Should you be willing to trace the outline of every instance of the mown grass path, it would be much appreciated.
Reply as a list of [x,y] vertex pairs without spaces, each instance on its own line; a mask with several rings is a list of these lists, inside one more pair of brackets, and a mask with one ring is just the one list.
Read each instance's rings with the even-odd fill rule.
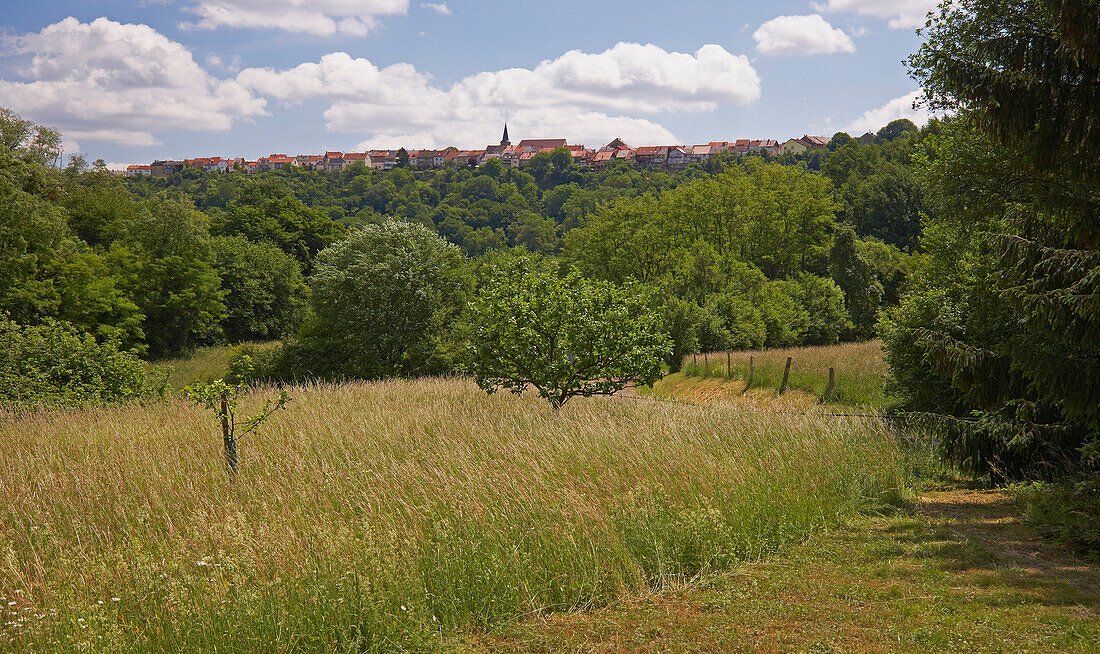
[[578,613],[513,624],[492,637],[470,640],[467,651],[495,652],[1096,652],[1100,635],[1100,571],[1059,546],[1038,540],[1018,519],[1010,498],[1002,492],[940,487],[929,491],[909,515],[862,519],[814,537],[784,555],[592,613]]

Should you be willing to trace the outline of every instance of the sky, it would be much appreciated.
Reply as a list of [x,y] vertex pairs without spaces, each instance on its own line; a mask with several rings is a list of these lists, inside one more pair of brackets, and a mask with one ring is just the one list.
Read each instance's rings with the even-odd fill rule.
[[384,148],[480,148],[499,141],[506,120],[513,143],[525,138],[566,138],[570,143],[599,147],[618,137],[633,145],[693,144],[748,138],[787,139],[805,134],[862,133],[900,117],[926,123],[928,112],[913,106],[919,86],[908,76],[904,60],[922,42],[916,32],[937,0],[440,0],[0,0],[0,105],[64,133],[66,150],[118,166],[161,159],[212,156],[257,158],[272,153],[299,154]]

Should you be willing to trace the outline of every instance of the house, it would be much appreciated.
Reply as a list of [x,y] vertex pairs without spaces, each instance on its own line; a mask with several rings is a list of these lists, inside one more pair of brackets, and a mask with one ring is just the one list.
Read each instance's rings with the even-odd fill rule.
[[441,168],[448,153],[446,150],[422,150],[418,151],[410,151],[410,167],[419,170],[431,170]]
[[526,139],[520,142],[516,148],[518,152],[522,154],[527,152],[536,153],[544,150],[551,151],[558,148],[567,147],[567,140],[563,138],[561,139]]
[[271,170],[284,170],[297,166],[295,157],[290,157],[284,154],[273,155],[267,159]]
[[361,163],[367,167],[371,167],[371,163],[369,153],[345,153],[344,158],[347,167],[357,163]]
[[129,165],[124,172],[124,176],[129,177],[136,177],[140,176],[151,177],[151,165]]
[[308,170],[319,170],[323,165],[323,155],[298,155],[295,159],[297,166]]
[[689,161],[688,148],[685,146],[669,146],[667,151],[666,164],[669,168],[676,169],[680,169],[685,168]]
[[327,172],[334,172],[341,171],[348,165],[344,157],[344,153],[335,151],[324,153],[321,164],[321,168]]
[[876,135],[870,131],[868,131],[858,139],[862,144],[874,144],[876,137]]
[[753,140],[749,142],[748,152],[752,152],[777,156],[781,153],[781,146],[775,139],[764,139],[762,140]]
[[809,144],[805,142],[800,138],[792,138],[782,144],[781,149],[781,154],[790,154],[799,155],[804,153],[810,149]]
[[790,153],[798,155],[811,150],[826,148],[831,139],[830,137],[804,135],[802,138],[793,138],[782,144],[781,148],[781,153],[785,154]]
[[185,161],[167,160],[153,161],[150,167],[150,176],[153,178],[165,178],[173,174],[180,172],[186,165]]
[[256,161],[243,161],[242,167],[247,174],[254,174],[260,171],[259,162],[258,160]]
[[582,166],[590,165],[595,155],[595,151],[589,150],[583,146],[577,145],[569,145],[571,146],[566,146],[572,157],[573,163]]
[[370,150],[368,153],[371,168],[386,171],[391,170],[396,167],[398,158],[397,151],[393,150]]
[[594,169],[600,170],[606,168],[614,158],[617,150],[602,149],[596,153],[592,160],[591,164]]
[[712,159],[719,151],[727,145],[724,143],[711,143],[707,145],[696,145],[691,147],[687,153],[688,163],[701,163]]
[[666,146],[643,146],[634,149],[634,160],[637,165],[650,167],[663,166],[667,165],[668,153],[669,148]]

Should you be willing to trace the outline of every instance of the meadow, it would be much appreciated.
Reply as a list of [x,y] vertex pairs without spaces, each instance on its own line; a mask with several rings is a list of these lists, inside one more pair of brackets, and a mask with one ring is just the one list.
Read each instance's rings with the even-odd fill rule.
[[[680,374],[667,376],[653,387],[654,395],[685,398],[701,395],[711,399],[724,396],[729,397],[754,389],[780,390],[787,357],[793,359],[786,389],[802,392],[831,403],[870,409],[883,409],[890,405],[891,399],[886,392],[885,383],[888,370],[880,340],[821,347],[805,347],[751,351],[718,352],[686,356]],[[833,395],[827,398],[829,368],[835,369],[835,385]],[[752,382],[748,383],[750,376],[750,359],[752,366]]]
[[[574,401],[556,416],[535,396],[486,395],[467,380],[429,380],[304,386],[291,389],[292,405],[241,444],[241,472],[235,484],[227,480],[214,419],[181,399],[131,406],[0,417],[0,650],[23,652],[310,652],[431,651],[449,647],[457,638],[532,617],[615,605],[625,597],[654,592],[774,556],[856,516],[893,511],[913,498],[907,455],[897,437],[877,421],[819,416],[777,416],[729,407],[702,407],[613,398]],[[247,410],[276,392],[262,388],[245,399]]]

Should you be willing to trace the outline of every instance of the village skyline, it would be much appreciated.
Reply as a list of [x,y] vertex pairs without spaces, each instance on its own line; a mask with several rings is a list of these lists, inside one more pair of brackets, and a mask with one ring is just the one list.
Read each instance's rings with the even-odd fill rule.
[[[525,139],[516,144],[511,143],[506,125],[501,142],[481,149],[465,150],[452,146],[442,149],[374,149],[361,152],[327,151],[323,154],[300,154],[293,156],[283,153],[274,153],[251,161],[243,157],[200,157],[178,160],[160,159],[148,164],[130,164],[124,168],[116,166],[111,170],[126,176],[148,176],[162,179],[189,167],[211,174],[235,171],[254,173],[294,168],[339,172],[359,162],[368,168],[386,171],[401,167],[417,170],[436,170],[448,167],[475,168],[495,159],[505,166],[516,167],[528,163],[537,155],[561,149],[567,150],[574,164],[595,169],[604,169],[618,161],[642,167],[678,170],[693,164],[709,161],[726,152],[734,156],[753,154],[776,156],[783,154],[802,154],[827,147],[833,137],[804,135],[781,142],[774,139],[738,139],[734,141],[716,141],[695,145],[631,146],[618,137],[597,150],[580,145],[570,145],[566,138],[546,139]],[[854,138],[864,143],[874,143],[875,133],[868,131]]]
[[402,0],[265,0],[83,1],[61,0],[18,7],[0,17],[0,93],[13,111],[65,134],[65,152],[119,165],[226,153],[252,160],[269,154],[405,148],[480,148],[497,140],[504,120],[520,135],[565,138],[595,150],[617,135],[632,144],[705,144],[716,139],[846,132],[857,135],[904,116],[920,126],[929,116],[903,61],[922,41],[916,31],[935,0],[781,0],[768,4],[703,0],[672,4],[646,0],[480,3],[458,0],[431,3]]

